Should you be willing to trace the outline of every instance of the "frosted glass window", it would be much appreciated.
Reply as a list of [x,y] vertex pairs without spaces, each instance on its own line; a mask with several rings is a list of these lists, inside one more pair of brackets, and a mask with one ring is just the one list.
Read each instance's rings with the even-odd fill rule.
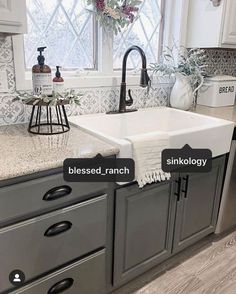
[[30,69],[37,61],[37,47],[46,46],[45,55],[47,64],[53,67],[59,65],[66,69],[71,70],[79,68],[92,69],[96,69],[97,64],[96,55],[96,39],[97,25],[94,19],[94,15],[86,9],[86,1],[82,0],[27,0],[28,34],[24,36],[25,58],[25,64],[27,69]]
[[[162,30],[162,12],[163,0],[143,0],[139,10],[138,19],[126,30],[121,34],[114,37],[114,48],[113,52],[114,60],[114,69],[120,69],[122,65],[122,61],[124,53],[129,47],[133,45],[137,45],[143,48],[146,54],[149,63],[157,62],[159,57],[160,52],[159,52]],[[139,68],[141,64],[140,58],[135,52],[130,55],[128,63],[128,67],[131,69]]]

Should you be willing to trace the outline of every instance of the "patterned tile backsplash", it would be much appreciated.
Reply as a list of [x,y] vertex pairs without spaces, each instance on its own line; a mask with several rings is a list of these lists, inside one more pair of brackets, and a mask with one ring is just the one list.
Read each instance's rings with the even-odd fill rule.
[[[31,109],[31,107],[23,105],[21,102],[12,102],[12,99],[16,96],[15,82],[14,61],[11,37],[0,38],[0,70],[4,68],[7,72],[9,93],[0,93],[0,125],[28,122]],[[110,111],[118,108],[119,98],[119,87],[101,87],[99,88],[84,88],[80,91],[84,94],[81,100],[81,106],[68,106],[67,111],[68,115],[99,113]],[[133,108],[137,108],[163,106],[167,105],[169,97],[173,84],[169,83],[160,83],[150,90],[149,95],[146,90],[139,87],[132,87],[134,102]],[[209,74],[218,74],[222,73],[227,74],[236,75],[236,50],[208,49],[206,51],[209,65],[208,70]]]
[[[12,45],[12,41],[10,37],[0,38],[0,69],[7,69],[9,93],[0,93],[0,125],[28,122],[31,110],[31,106],[26,106],[19,102],[12,102],[12,99],[16,96],[13,52]],[[118,108],[119,98],[119,87],[101,87],[99,88],[84,88],[79,90],[84,94],[81,100],[81,106],[67,106],[67,114],[70,115],[100,113],[114,110]],[[148,95],[146,90],[139,87],[132,87],[132,90],[134,101],[133,107],[138,108],[160,106],[165,106],[168,102],[169,95],[173,84],[166,83],[158,85],[153,89],[151,89],[149,95]]]
[[216,48],[212,49],[205,49],[207,58],[208,65],[207,72],[210,74],[225,74],[229,75],[236,76],[236,50],[232,49],[225,49]]

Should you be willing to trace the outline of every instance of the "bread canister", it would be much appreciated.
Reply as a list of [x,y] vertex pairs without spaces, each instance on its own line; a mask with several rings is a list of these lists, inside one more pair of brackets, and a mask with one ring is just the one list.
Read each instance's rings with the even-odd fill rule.
[[236,77],[225,75],[217,75],[215,76],[207,77],[205,80],[203,85],[199,90],[197,101],[197,104],[202,105],[213,107],[231,106],[234,105],[235,101],[236,83]]

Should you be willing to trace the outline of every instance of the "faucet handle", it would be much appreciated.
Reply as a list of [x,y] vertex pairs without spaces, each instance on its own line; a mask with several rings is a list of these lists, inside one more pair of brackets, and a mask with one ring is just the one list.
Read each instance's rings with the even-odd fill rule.
[[129,100],[126,100],[126,106],[130,106],[133,105],[133,99],[131,93],[131,89],[129,89],[128,92]]

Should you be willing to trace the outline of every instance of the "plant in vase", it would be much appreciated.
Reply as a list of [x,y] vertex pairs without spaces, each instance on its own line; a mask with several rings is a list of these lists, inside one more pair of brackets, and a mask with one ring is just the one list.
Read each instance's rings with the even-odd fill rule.
[[169,75],[169,77],[175,75],[175,83],[172,90],[170,97],[170,104],[172,107],[184,110],[188,110],[195,104],[196,100],[196,94],[198,90],[202,87],[206,73],[205,71],[207,66],[206,62],[206,58],[205,51],[198,48],[188,49],[184,47],[178,47],[175,45],[171,48],[168,47],[164,50],[161,62],[158,64],[156,63],[151,65],[151,70],[152,68],[154,74]]
[[139,0],[87,0],[87,4],[93,7],[89,10],[95,14],[98,21],[101,26],[106,30],[114,32],[116,35],[135,21],[138,15],[139,7],[143,1]]

